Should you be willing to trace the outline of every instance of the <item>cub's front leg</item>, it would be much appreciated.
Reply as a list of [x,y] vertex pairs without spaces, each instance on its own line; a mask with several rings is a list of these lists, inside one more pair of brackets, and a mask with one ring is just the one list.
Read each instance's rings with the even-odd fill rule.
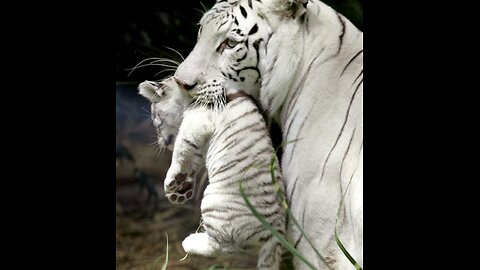
[[[172,168],[172,172],[169,171],[172,176],[167,173],[167,179],[164,181],[166,182],[170,179],[168,187],[166,187],[165,191],[165,195],[171,203],[178,204],[182,204],[194,197],[195,191],[195,180],[197,176],[198,171],[204,164],[204,162],[201,151],[196,151],[193,162],[189,169],[184,174],[181,170]],[[175,181],[172,181],[174,177]]]
[[213,125],[211,111],[203,108],[195,108],[187,110],[184,114],[184,118],[181,124],[178,135],[176,139],[172,156],[172,162],[167,174],[164,184],[165,193],[170,202],[175,203],[184,203],[188,200],[193,197],[194,179],[195,174],[200,168],[203,161],[199,162],[203,149],[213,130]]

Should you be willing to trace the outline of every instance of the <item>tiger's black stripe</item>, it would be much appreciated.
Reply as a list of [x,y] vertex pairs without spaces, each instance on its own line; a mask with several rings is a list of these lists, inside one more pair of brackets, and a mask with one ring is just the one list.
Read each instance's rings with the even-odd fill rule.
[[242,61],[247,57],[248,53],[248,51],[245,51],[245,53],[241,58],[237,59],[236,60],[237,63]]
[[259,234],[262,233],[268,233],[268,235],[271,235],[271,233],[264,228],[266,227],[261,227],[261,228],[255,231],[249,235],[246,239],[247,241]]
[[[212,195],[216,195],[216,196],[220,195],[224,196],[222,195],[240,196],[240,192],[226,192],[222,191],[224,192],[211,192],[204,194],[204,198],[207,196]],[[262,192],[260,193],[249,193],[248,197],[251,198],[261,197],[268,196],[273,196],[274,194],[275,193]]]
[[298,181],[298,176],[297,176],[294,182],[294,183],[291,193],[290,191],[290,195],[287,199],[288,206],[289,205],[291,205],[290,198],[292,198],[293,195],[296,188],[296,185]]
[[[250,30],[248,34],[248,35],[252,35],[256,33],[258,30],[258,26],[256,23]],[[259,50],[258,49],[258,43],[256,47],[255,46],[255,42],[254,45],[255,49]]]
[[217,30],[218,31],[222,26],[226,24],[229,20],[226,20],[220,24]]
[[[314,63],[324,50],[324,48],[322,48],[322,49],[312,61],[309,65],[303,77],[302,78],[301,82],[297,88],[293,95],[294,95],[290,100],[287,106],[287,114],[285,115],[291,115],[291,111],[295,106],[298,99],[301,95],[302,90],[303,91],[304,87],[303,87],[306,80]],[[295,151],[296,145],[294,142],[291,152],[292,153]],[[291,125],[293,121],[294,120],[290,117],[286,120],[290,121],[289,125]],[[285,137],[289,137],[289,133],[285,133]],[[291,160],[290,158],[288,161],[288,165],[290,164]]]
[[[224,150],[229,148],[235,144],[236,143],[235,141],[231,141],[231,142],[224,145],[222,149],[220,149],[220,151],[216,151],[216,148],[215,151],[209,151],[209,153],[221,153],[221,151],[224,151]],[[207,157],[207,159],[210,159],[211,158],[208,154]]]
[[[227,128],[223,130],[219,133],[217,134],[213,134],[213,140],[218,140],[219,138],[223,138],[223,136],[227,131],[231,133],[230,134],[224,141],[224,142],[229,139],[230,139],[231,136],[235,136],[235,132],[231,130],[237,126],[237,124],[235,124],[235,121],[239,120],[239,118],[237,118],[232,121],[232,126],[231,124],[227,130]],[[242,118],[252,114],[255,112],[251,112],[253,113],[246,114],[242,117],[241,115]],[[251,125],[253,127],[259,124],[260,123],[255,123]],[[216,151],[219,152],[221,151]]]
[[209,234],[209,237],[213,238],[214,241],[218,243],[222,243],[221,242],[219,239],[223,238],[224,232],[222,232],[214,227],[215,226],[210,225],[209,223],[204,221],[202,226],[207,230],[209,231],[208,236]]
[[[275,204],[279,203],[278,202],[275,197],[274,199],[273,197],[273,201],[264,200],[261,202],[257,202],[257,203],[256,207],[261,208],[268,208]],[[244,203],[243,198],[241,201],[237,201],[233,200],[228,202],[229,204],[241,206],[241,207],[245,206],[245,201]]]
[[239,70],[233,70],[235,71],[237,76],[243,71],[248,70],[253,70],[257,72],[259,76],[260,73],[258,67],[254,66],[248,66],[250,67],[245,67]]
[[[274,251],[270,251],[268,255],[267,259],[270,259],[272,262],[266,266],[271,266],[273,263],[273,257],[275,254],[275,250],[280,247],[281,249],[281,244],[280,242],[276,242],[274,248],[272,250]],[[262,266],[265,266],[263,263]]]
[[243,6],[239,5],[240,10],[243,17],[246,19],[248,14],[247,13]]
[[197,150],[200,148],[197,146],[197,145],[190,141],[184,138],[183,141],[189,145],[190,146]]
[[[254,174],[248,177],[240,177],[236,179],[229,183],[229,184],[238,182],[242,181],[247,182],[263,174],[268,174],[271,172],[268,170],[260,170],[262,171],[258,171]],[[221,179],[217,180],[215,180],[215,184],[229,180],[233,178],[233,176],[228,176],[230,177],[225,177]],[[263,193],[262,191],[261,195],[265,195],[270,193]],[[255,196],[255,194],[249,194],[249,196]],[[238,175],[239,173],[238,171],[236,174],[232,174],[234,175]],[[236,195],[240,193],[234,193]]]
[[[259,46],[260,42],[264,41],[262,40],[264,39],[260,38],[259,39],[252,43],[253,46],[256,51],[256,65],[258,68],[259,58]],[[257,29],[258,31],[258,28]]]
[[[264,134],[260,134],[260,136],[250,141],[249,145],[245,147],[242,147],[241,152],[237,152],[237,156],[243,154],[246,150],[244,150],[245,148],[248,150],[249,148],[246,147],[253,147],[256,144],[260,142],[265,139],[265,135]],[[228,146],[226,146],[221,150],[233,148],[234,145],[238,145],[248,139],[250,139],[246,136],[243,136],[241,139],[237,140],[236,139],[236,138],[228,143]],[[237,134],[232,134],[235,135]],[[220,153],[222,152],[217,152]]]
[[357,86],[350,100],[350,101],[346,114],[345,119],[343,123],[338,136],[337,137],[335,142],[327,156],[323,165],[322,172],[319,181],[321,182],[325,172],[325,167],[331,155],[331,154],[335,148],[343,132],[345,126],[348,120],[349,114],[352,104],[360,85],[362,84],[363,80],[363,78],[360,83]]
[[[304,223],[305,219],[306,207],[304,207],[302,217],[302,231],[305,228]],[[298,246],[298,245],[302,239],[303,238],[303,234],[301,232],[300,235],[299,239],[295,242],[294,247],[297,248]]]
[[334,55],[337,56],[341,50],[346,27],[345,28],[345,23],[342,16],[337,12],[337,17],[339,20],[342,26],[342,28],[341,32],[339,36],[339,46],[336,54]]
[[[259,122],[255,122],[251,124],[242,128],[232,131],[232,133],[225,139],[226,141],[230,139],[234,136],[238,136],[238,133],[249,130],[250,133],[262,131],[264,130],[264,127]],[[254,127],[256,127],[259,126],[259,128],[254,129]]]
[[[201,209],[201,213],[216,212],[214,211],[228,213],[232,211],[232,209],[241,209],[239,208],[232,208],[229,204],[234,204],[244,208],[240,208],[243,209],[247,206],[246,205],[243,201],[239,202],[235,201],[228,201],[228,206],[226,205],[217,205],[213,208],[203,208]],[[262,204],[259,204],[254,207],[259,210],[264,209],[270,209],[273,205],[278,203],[276,199],[272,201],[266,201]]]
[[306,80],[310,73],[312,67],[315,62],[318,58],[323,52],[325,48],[322,48],[320,52],[315,56],[308,66],[306,71],[303,76],[300,84],[296,89],[294,93],[294,95],[290,100],[287,106],[287,115],[290,115],[290,113],[296,103],[298,99],[301,95],[300,95],[304,88],[304,84]]
[[360,53],[363,53],[363,49],[361,50],[356,54],[354,54],[356,55],[352,57],[344,68],[341,73],[340,76],[342,76],[345,71],[348,67],[353,61],[356,57],[358,57]]
[[[232,221],[239,218],[249,217],[254,218],[252,215],[251,211],[246,207],[241,209],[237,209],[231,208],[231,212],[228,213],[230,213],[235,212],[236,214],[221,216],[214,215],[212,212],[202,213],[202,216],[205,215],[205,217],[217,219],[221,220]],[[268,219],[269,218],[282,213],[279,209],[274,209],[276,210],[270,213],[261,213],[261,215]]]
[[[352,133],[351,137],[349,141],[349,143],[345,152],[345,154],[343,158],[342,159],[342,160],[339,173],[340,175],[340,179],[342,179],[342,173],[343,167],[345,160],[346,156],[347,156],[350,149],[351,144],[355,134],[356,129],[355,127]],[[342,193],[343,195],[343,191],[342,189]],[[341,185],[340,186],[341,188]]]
[[296,111],[295,112],[291,119],[292,119],[285,130],[285,134],[289,134],[289,133],[291,126],[295,121],[294,121],[299,111],[298,110]]
[[220,174],[236,166],[240,163],[248,158],[248,156],[246,156],[233,160],[221,167],[217,170],[213,172],[212,172],[210,177],[213,178],[215,175]]
[[363,68],[360,73],[353,82],[352,85],[355,84],[355,83],[358,79],[363,73]]
[[238,117],[232,120],[231,123],[233,123],[237,121],[242,118],[252,114],[255,114],[259,112],[258,108],[255,107],[255,108],[247,112],[246,112]]

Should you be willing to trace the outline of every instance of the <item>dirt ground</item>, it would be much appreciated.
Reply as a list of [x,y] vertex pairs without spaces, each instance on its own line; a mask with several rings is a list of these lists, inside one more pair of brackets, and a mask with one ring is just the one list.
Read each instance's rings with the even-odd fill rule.
[[[148,217],[130,216],[117,213],[116,230],[116,259],[117,269],[133,269],[137,270],[144,269],[161,269],[165,259],[167,243],[167,234],[168,236],[168,254],[169,258],[168,262],[167,269],[207,269],[212,266],[216,265],[220,265],[225,268],[246,269],[254,269],[256,259],[251,256],[243,256],[239,255],[231,258],[211,258],[193,255],[189,255],[184,261],[179,261],[185,254],[181,246],[181,241],[191,233],[195,232],[199,221],[198,210],[191,207],[169,207],[162,202],[162,207]],[[158,263],[154,264],[157,259]]]
[[116,264],[118,270],[160,269],[165,261],[168,235],[168,262],[167,269],[207,269],[215,265],[230,269],[255,269],[256,256],[236,255],[232,257],[209,258],[200,256],[190,255],[184,260],[180,261],[185,255],[180,243],[184,238],[198,229],[200,218],[200,198],[188,202],[184,205],[172,205],[163,197],[162,186],[158,183],[154,186],[159,193],[159,197],[156,208],[154,199],[148,200],[147,190],[141,191],[132,179],[123,178],[117,186],[116,244]]

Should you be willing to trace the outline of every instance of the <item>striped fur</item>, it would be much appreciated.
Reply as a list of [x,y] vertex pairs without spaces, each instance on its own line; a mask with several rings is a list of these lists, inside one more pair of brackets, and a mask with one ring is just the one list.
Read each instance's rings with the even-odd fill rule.
[[[295,226],[288,224],[287,236],[297,249],[314,263],[318,269],[355,269],[337,246],[334,236],[335,226],[344,245],[359,264],[363,264],[363,134],[362,109],[363,81],[363,33],[344,17],[320,1],[312,0],[220,0],[203,16],[196,46],[175,72],[175,79],[181,83],[192,97],[201,98],[200,88],[208,81],[215,79],[223,82],[216,88],[222,88],[228,93],[240,90],[247,92],[261,103],[262,109],[268,110],[271,116],[280,124],[284,141],[299,140],[284,147],[281,165],[286,187],[286,192],[293,214],[298,220],[321,254],[327,258],[328,266],[316,255]],[[296,269],[308,269],[306,265],[295,258],[294,262]]]
[[[245,192],[258,211],[266,218],[268,222],[282,234],[285,234],[285,210],[282,208],[270,175],[269,166],[274,151],[263,116],[251,98],[245,96],[238,97],[226,104],[214,106],[196,101],[192,105],[186,106],[173,149],[172,163],[168,171],[164,185],[167,197],[175,203],[183,203],[192,197],[186,195],[185,182],[190,181],[187,176],[193,171],[198,171],[199,162],[192,162],[198,154],[203,154],[209,178],[209,183],[205,190],[201,205],[204,232],[190,235],[182,243],[184,250],[188,253],[210,256],[233,252],[259,250],[258,269],[278,269],[282,250],[281,245],[250,211],[240,194],[239,186],[242,182]],[[165,97],[175,104],[188,104],[192,100],[180,94],[170,94],[157,99],[157,104],[161,102],[166,103]],[[281,192],[285,191],[279,164],[275,163],[274,172]],[[183,112],[153,110],[157,118]],[[149,82],[143,82],[139,88],[141,93],[149,86],[160,86]],[[163,88],[175,88],[170,79],[162,83]],[[207,99],[202,102],[209,100],[224,103],[225,99]],[[215,88],[213,81],[210,88],[204,85],[204,89]],[[157,131],[162,131],[161,125]],[[183,196],[182,201],[177,200]],[[172,106],[168,108],[180,108]]]
[[[157,140],[159,148],[167,148],[172,151],[183,119],[183,114],[187,106],[192,103],[192,99],[182,91],[179,91],[178,87],[172,77],[169,77],[160,82],[152,81],[144,81],[138,86],[139,94],[148,99],[151,103],[151,119],[157,133]],[[204,165],[203,155],[199,152],[195,153],[191,168],[182,180],[183,189],[179,192],[169,193],[167,197],[171,203],[183,204],[194,197],[195,189],[195,179],[197,179],[197,174]],[[171,188],[179,188],[173,181]]]

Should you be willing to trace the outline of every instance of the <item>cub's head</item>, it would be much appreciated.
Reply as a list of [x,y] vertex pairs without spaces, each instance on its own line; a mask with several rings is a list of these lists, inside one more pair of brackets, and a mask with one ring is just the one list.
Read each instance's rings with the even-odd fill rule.
[[179,86],[186,90],[190,96],[198,98],[210,93],[232,92],[243,91],[257,99],[259,98],[259,90],[262,83],[262,58],[267,52],[267,44],[275,29],[284,20],[294,20],[298,13],[305,10],[307,0],[217,0],[216,4],[201,18],[197,41],[194,48],[187,58],[179,65],[174,76],[175,80]]
[[150,81],[144,81],[138,86],[139,94],[147,98],[151,103],[151,117],[155,128],[156,128],[159,146],[168,148],[169,150],[173,150],[174,143],[178,133],[183,117],[184,110],[193,101],[184,91],[180,90],[172,77],[170,77],[160,82]]

